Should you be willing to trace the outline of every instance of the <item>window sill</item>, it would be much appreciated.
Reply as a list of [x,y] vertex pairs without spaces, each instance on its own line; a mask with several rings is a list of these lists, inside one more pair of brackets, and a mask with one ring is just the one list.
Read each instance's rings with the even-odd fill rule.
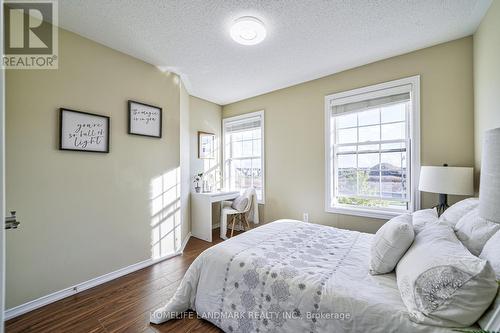
[[396,212],[391,211],[387,211],[375,210],[358,208],[336,207],[327,207],[325,212],[347,215],[358,216],[371,218],[388,220],[392,218],[410,212],[406,211]]

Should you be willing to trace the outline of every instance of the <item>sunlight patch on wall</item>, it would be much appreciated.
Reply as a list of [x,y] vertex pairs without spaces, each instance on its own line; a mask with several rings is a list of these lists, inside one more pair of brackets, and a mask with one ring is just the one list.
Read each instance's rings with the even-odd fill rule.
[[155,178],[151,182],[151,242],[152,258],[156,259],[179,252],[181,245],[180,189],[181,191],[180,174],[180,168],[175,168]]

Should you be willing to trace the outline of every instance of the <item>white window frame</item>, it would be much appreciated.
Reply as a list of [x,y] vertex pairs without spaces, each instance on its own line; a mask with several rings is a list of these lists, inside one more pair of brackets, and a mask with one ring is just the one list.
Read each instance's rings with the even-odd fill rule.
[[241,115],[224,118],[222,122],[222,154],[223,158],[222,161],[223,177],[223,181],[224,187],[228,190],[230,190],[228,182],[228,178],[226,177],[228,170],[226,170],[226,155],[225,151],[226,143],[226,123],[229,122],[260,116],[261,120],[261,147],[262,187],[262,198],[257,202],[260,204],[265,204],[265,165],[265,151],[264,147],[265,137],[265,121],[264,110],[247,113]]
[[[325,181],[325,211],[331,213],[359,216],[382,219],[388,219],[406,212],[412,212],[420,209],[420,193],[418,190],[418,185],[420,169],[420,75],[410,77],[401,79],[337,93],[325,96]],[[373,98],[380,97],[387,94],[386,90],[397,88],[411,85],[410,93],[411,103],[409,122],[410,138],[410,148],[411,160],[409,161],[410,169],[410,206],[408,211],[400,211],[400,212],[385,210],[382,208],[373,208],[336,206],[332,204],[334,195],[335,184],[334,167],[334,154],[331,148],[334,144],[334,140],[330,135],[333,124],[332,117],[332,106],[341,99],[343,103],[346,103]]]

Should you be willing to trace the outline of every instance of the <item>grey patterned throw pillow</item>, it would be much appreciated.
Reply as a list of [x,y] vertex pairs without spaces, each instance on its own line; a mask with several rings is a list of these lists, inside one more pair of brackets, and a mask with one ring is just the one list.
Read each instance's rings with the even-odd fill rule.
[[449,327],[466,327],[474,324],[489,306],[497,293],[497,284],[495,280],[495,275],[490,263],[471,254],[459,241],[451,227],[443,224],[427,225],[423,230],[416,235],[412,245],[401,259],[396,268],[397,283],[403,301],[407,308],[411,320],[415,322],[430,325]]

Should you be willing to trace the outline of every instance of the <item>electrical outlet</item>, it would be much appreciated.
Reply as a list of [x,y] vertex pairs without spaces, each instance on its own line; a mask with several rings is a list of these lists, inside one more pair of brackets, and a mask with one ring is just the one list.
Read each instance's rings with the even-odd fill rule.
[[307,213],[303,213],[303,221],[305,222],[309,222],[309,214]]

